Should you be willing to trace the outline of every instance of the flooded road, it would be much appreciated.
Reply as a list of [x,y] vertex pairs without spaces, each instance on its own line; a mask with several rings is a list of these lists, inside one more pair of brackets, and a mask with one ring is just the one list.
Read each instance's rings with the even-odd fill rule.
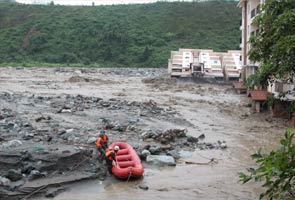
[[[257,183],[242,185],[238,182],[238,172],[243,171],[246,167],[255,166],[250,157],[259,147],[269,150],[276,147],[277,143],[289,125],[288,121],[281,119],[273,119],[266,113],[259,114],[255,113],[248,107],[249,99],[244,95],[238,95],[231,89],[231,85],[220,85],[200,84],[189,82],[184,82],[168,79],[165,70],[153,70],[149,71],[132,69],[90,69],[86,70],[76,69],[61,70],[42,68],[19,69],[11,68],[0,68],[0,91],[19,93],[30,95],[59,95],[70,94],[100,97],[109,99],[113,98],[130,101],[137,101],[142,102],[152,100],[160,106],[168,106],[174,108],[177,117],[170,120],[151,118],[145,119],[143,129],[157,129],[186,128],[189,134],[196,137],[204,133],[206,142],[226,141],[228,149],[198,150],[186,153],[177,163],[176,167],[168,167],[160,168],[144,163],[145,169],[144,177],[139,180],[122,181],[109,176],[104,181],[96,180],[78,182],[69,186],[67,190],[54,197],[55,200],[70,200],[119,199],[123,200],[138,199],[156,199],[187,200],[191,199],[246,200],[259,199],[259,193],[261,189]],[[213,157],[218,163],[206,165],[185,164],[184,161],[203,163],[209,162]],[[118,118],[117,113],[112,112],[105,114]],[[139,189],[139,186],[147,186],[148,190]],[[132,141],[133,144],[138,144],[142,141]],[[114,141],[120,138],[110,138]],[[87,123],[91,126],[90,122],[80,122]]]

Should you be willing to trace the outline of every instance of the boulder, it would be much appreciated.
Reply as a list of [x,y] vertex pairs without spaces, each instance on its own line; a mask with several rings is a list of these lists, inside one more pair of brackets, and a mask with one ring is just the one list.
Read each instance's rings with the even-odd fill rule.
[[12,148],[17,147],[22,145],[22,142],[19,140],[12,140],[10,141],[9,141],[5,143],[4,142],[1,146],[4,148]]
[[161,146],[159,145],[152,145],[149,149],[150,153],[154,155],[156,155],[160,153],[161,151]]
[[146,159],[147,163],[148,163],[160,166],[176,166],[175,160],[172,156],[160,155],[148,155]]
[[17,181],[23,178],[22,174],[18,171],[14,169],[9,169],[11,170],[8,170],[6,177],[7,178],[11,180],[12,181]]
[[145,160],[146,160],[147,156],[151,155],[151,152],[148,150],[144,149],[141,153],[142,154],[140,154],[142,159]]
[[174,149],[175,150],[171,150],[167,152],[168,157],[169,156],[171,156],[175,159],[179,159],[180,157],[179,152],[178,151]]
[[11,182],[8,178],[0,176],[0,186],[10,186]]
[[90,137],[88,138],[86,143],[89,144],[94,144],[96,142],[97,138],[98,137]]

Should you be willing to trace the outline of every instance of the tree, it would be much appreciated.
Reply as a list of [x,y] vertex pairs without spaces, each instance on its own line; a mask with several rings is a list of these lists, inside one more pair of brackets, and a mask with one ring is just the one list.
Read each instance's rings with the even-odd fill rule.
[[262,154],[261,149],[256,153],[250,156],[254,159],[259,166],[257,169],[251,168],[247,168],[248,173],[246,174],[240,171],[240,180],[242,183],[246,183],[251,180],[259,181],[263,181],[263,187],[268,189],[260,195],[260,199],[267,197],[271,200],[274,198],[283,199],[295,199],[295,155],[294,132],[293,134],[290,128],[285,133],[285,138],[280,141],[281,146],[276,150],[272,151],[268,154]]
[[269,79],[274,78],[284,78],[288,75],[294,74],[295,70],[295,0],[267,0],[263,6],[261,14],[256,17],[254,21],[259,28],[259,33],[255,36],[251,37],[250,42],[252,46],[249,55],[250,60],[261,63],[258,72],[257,79],[261,85],[267,85]]

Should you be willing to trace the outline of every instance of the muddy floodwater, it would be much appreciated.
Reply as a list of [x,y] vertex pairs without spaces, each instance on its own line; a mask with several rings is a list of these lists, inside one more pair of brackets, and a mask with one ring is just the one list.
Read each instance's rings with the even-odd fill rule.
[[[209,148],[189,150],[181,152],[181,157],[177,159],[175,167],[160,167],[143,162],[145,169],[143,178],[138,180],[119,180],[108,174],[104,180],[96,179],[76,182],[66,186],[65,190],[51,199],[62,200],[127,199],[156,199],[187,200],[191,199],[246,200],[259,199],[260,185],[253,183],[242,185],[238,182],[238,172],[243,171],[246,167],[255,166],[249,156],[261,147],[266,150],[273,149],[290,124],[289,120],[272,118],[268,113],[254,113],[249,106],[249,98],[244,95],[235,93],[230,84],[212,84],[172,79],[167,74],[166,69],[106,69],[62,68],[4,68],[0,69],[0,93],[19,95],[21,100],[12,102],[6,101],[0,105],[1,109],[11,109],[31,119],[40,114],[50,116],[61,126],[84,132],[77,140],[89,133],[96,134],[99,124],[99,119],[103,117],[116,123],[137,119],[131,136],[128,131],[120,133],[108,131],[111,142],[122,140],[139,147],[144,141],[134,135],[151,130],[187,129],[187,134],[197,137],[204,133],[204,142],[214,144],[222,143],[226,144],[225,148]],[[99,97],[105,101],[130,102],[152,102],[165,110],[166,114],[145,115],[142,111],[119,110],[102,110],[98,111],[93,108],[74,112],[57,112],[46,109],[43,104],[38,104],[28,107],[28,99],[35,97],[48,97],[55,98],[72,95],[81,95],[85,97]],[[38,199],[48,199],[41,195],[33,198]],[[189,161],[202,164],[186,164],[185,161]],[[214,162],[207,164],[212,158]],[[6,137],[3,132],[1,137]]]

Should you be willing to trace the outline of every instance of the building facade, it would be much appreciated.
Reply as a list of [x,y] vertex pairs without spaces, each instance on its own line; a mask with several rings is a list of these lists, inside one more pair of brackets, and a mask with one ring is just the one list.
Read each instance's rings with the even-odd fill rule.
[[243,73],[242,80],[245,81],[250,75],[255,73],[259,65],[259,63],[254,63],[253,61],[249,60],[248,54],[251,48],[251,44],[249,42],[251,36],[257,34],[259,29],[258,28],[253,22],[254,18],[258,15],[259,15],[261,10],[261,6],[264,2],[266,0],[240,0],[238,4],[238,5],[242,10],[242,17],[240,29],[242,34],[240,47],[242,51],[242,57]]
[[[251,36],[259,34],[259,27],[256,26],[254,22],[254,18],[261,13],[261,8],[265,0],[240,0],[238,5],[242,10],[242,17],[240,29],[241,31],[241,42],[240,46],[242,53],[242,62],[243,66],[242,73],[242,81],[244,82],[251,74],[255,74],[257,69],[259,68],[259,63],[255,63],[249,59],[249,52],[251,48],[250,40]],[[280,101],[276,101],[276,104],[272,105],[273,116],[277,116],[290,115],[289,106],[292,101],[295,101],[294,91],[295,85],[295,76],[286,76],[285,80],[281,80],[274,78],[270,80],[267,88],[255,88],[248,92],[253,96],[259,96],[259,100],[266,100],[266,95]],[[258,100],[252,98],[252,100],[257,103]],[[265,95],[260,95],[265,92]]]
[[241,50],[230,50],[227,52],[215,52],[211,49],[180,49],[177,51],[171,51],[171,56],[168,62],[168,71],[171,76],[176,77],[191,77],[196,76],[208,78],[213,78],[217,80],[234,81],[238,81],[240,77],[242,66],[240,59],[241,55]]

